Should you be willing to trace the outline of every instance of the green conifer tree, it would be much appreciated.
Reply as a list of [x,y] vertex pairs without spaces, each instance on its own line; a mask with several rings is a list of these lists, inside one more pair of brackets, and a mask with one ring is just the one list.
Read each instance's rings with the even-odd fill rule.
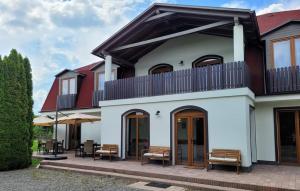
[[28,116],[28,106],[29,108],[28,99],[26,73],[25,71],[24,60],[20,54],[18,54],[16,50],[12,50],[9,55],[3,58],[0,63],[1,84],[0,85],[0,142],[1,140],[0,149],[0,170],[8,170],[28,167],[31,162],[31,152],[29,152],[30,142],[30,134]]

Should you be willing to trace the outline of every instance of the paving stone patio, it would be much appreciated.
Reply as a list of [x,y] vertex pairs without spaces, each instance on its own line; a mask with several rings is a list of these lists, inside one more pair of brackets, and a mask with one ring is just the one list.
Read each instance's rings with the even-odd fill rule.
[[158,164],[146,164],[142,166],[139,162],[133,161],[116,161],[110,162],[106,160],[98,160],[94,161],[93,159],[88,157],[86,158],[74,157],[74,153],[68,153],[68,160],[55,161],[51,161],[51,162],[63,165],[63,164],[70,165],[81,165],[87,167],[101,168],[119,170],[129,171],[133,171],[137,173],[153,173],[166,176],[179,176],[191,179],[196,178],[210,181],[218,181],[232,183],[256,185],[268,187],[272,187],[288,189],[300,190],[300,167],[293,166],[273,165],[254,165],[252,172],[244,172],[238,175],[234,171],[216,170],[212,170],[208,172],[204,169],[197,169],[187,168],[184,166],[171,166],[163,167]]

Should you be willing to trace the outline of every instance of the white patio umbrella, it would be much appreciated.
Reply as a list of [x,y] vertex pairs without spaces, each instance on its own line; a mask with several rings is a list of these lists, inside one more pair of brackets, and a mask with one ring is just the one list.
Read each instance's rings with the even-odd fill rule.
[[92,122],[99,121],[102,119],[98,116],[90,115],[80,113],[76,113],[74,114],[70,114],[72,115],[65,116],[58,118],[57,122],[60,124],[73,124],[76,128],[77,124],[78,124],[86,122]]
[[75,125],[81,123],[87,122],[91,122],[100,121],[101,119],[100,117],[92,115],[83,114],[79,113],[74,113],[76,114],[70,114],[72,115],[64,116],[57,119],[59,120],[57,120],[59,124],[73,124]]
[[34,118],[33,123],[33,125],[40,126],[51,126],[55,124],[55,119],[52,119],[46,116],[41,116]]

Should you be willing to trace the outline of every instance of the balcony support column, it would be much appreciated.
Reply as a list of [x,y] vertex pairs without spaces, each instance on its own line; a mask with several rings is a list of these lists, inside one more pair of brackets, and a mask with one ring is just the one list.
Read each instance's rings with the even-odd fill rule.
[[110,55],[106,55],[105,58],[105,81],[109,81],[111,80],[112,68],[112,56]]
[[244,34],[243,25],[239,23],[238,18],[234,18],[235,22],[233,29],[233,36],[234,54],[234,60],[235,62],[240,61],[244,61]]

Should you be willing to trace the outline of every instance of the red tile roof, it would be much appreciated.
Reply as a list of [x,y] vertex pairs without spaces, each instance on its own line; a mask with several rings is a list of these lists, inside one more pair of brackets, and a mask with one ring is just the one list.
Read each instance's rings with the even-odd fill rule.
[[262,15],[257,16],[257,19],[260,31],[260,34],[263,35],[285,24],[291,21],[300,21],[300,10],[293,10],[291,11],[287,11],[270,13]]
[[[89,69],[91,69],[98,64],[100,63],[98,62],[73,70],[75,71],[85,75],[83,78],[78,97],[75,110],[76,109],[81,109],[92,108],[92,98],[94,87],[94,81],[93,72]],[[56,98],[59,92],[59,81],[57,77],[56,77],[51,88],[47,97],[41,110],[41,112],[44,112],[55,111],[56,107]]]

